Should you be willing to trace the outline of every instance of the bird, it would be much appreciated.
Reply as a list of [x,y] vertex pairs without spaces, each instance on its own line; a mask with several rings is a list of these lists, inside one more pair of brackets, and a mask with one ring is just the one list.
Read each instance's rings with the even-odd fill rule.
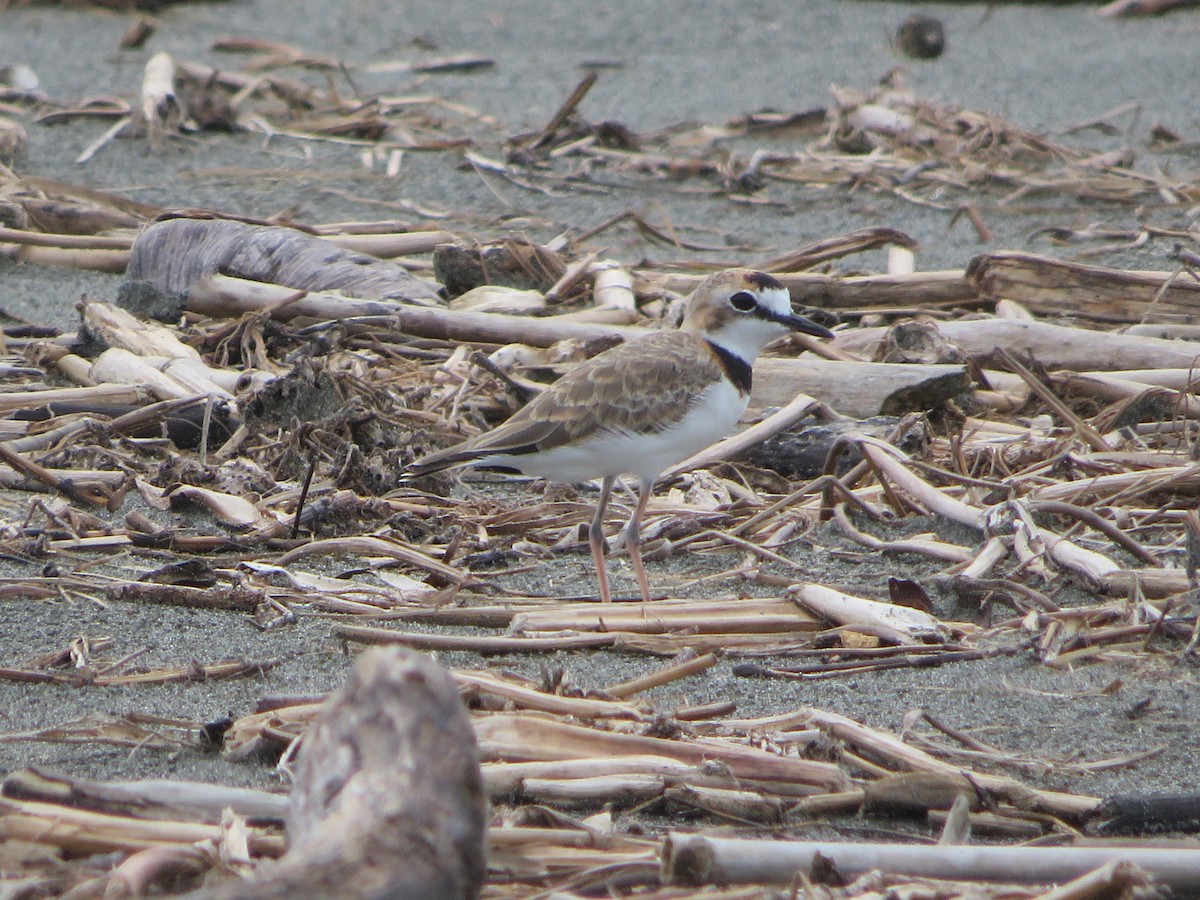
[[602,602],[612,600],[604,557],[604,514],[617,477],[630,474],[639,480],[638,500],[624,531],[624,540],[644,602],[650,599],[649,581],[640,554],[640,523],[659,474],[730,433],[747,408],[752,382],[752,365],[767,343],[792,331],[832,339],[829,329],[793,312],[788,289],[772,275],[742,267],[715,272],[700,282],[688,300],[680,328],[656,332],[621,343],[577,365],[499,426],[456,445],[425,455],[407,466],[406,479],[465,465],[513,471],[568,485],[601,479],[600,497],[588,533]]

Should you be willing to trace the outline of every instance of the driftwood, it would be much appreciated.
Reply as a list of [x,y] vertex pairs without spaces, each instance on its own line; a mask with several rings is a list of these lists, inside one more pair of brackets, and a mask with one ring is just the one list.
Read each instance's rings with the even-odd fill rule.
[[807,421],[774,436],[758,441],[749,449],[733,458],[761,468],[770,469],[792,478],[815,479],[824,474],[831,450],[837,445],[843,452],[837,461],[837,471],[842,471],[861,459],[855,447],[850,444],[848,437],[868,436],[885,439],[895,431],[900,420],[890,416],[878,416],[865,419],[847,419],[815,423]]
[[287,820],[288,852],[275,864],[263,867],[254,882],[222,886],[198,895],[211,898],[314,898],[472,898],[478,895],[486,874],[484,855],[487,807],[474,736],[455,684],[441,667],[422,655],[393,651],[369,651],[359,660],[349,682],[324,707],[305,738],[299,754]]
[[33,767],[12,772],[3,779],[2,797],[49,803],[71,801],[78,802],[97,812],[122,814],[134,804],[144,818],[166,819],[188,816],[218,818],[227,807],[242,816],[282,821],[286,812],[286,797],[257,790],[196,782],[164,781],[99,782],[69,777],[48,770]]
[[237,317],[247,312],[270,310],[273,317],[286,320],[300,317],[334,321],[355,317],[370,317],[374,325],[388,325],[400,332],[420,337],[468,342],[521,343],[542,347],[567,339],[592,340],[618,335],[628,338],[647,334],[649,329],[585,323],[568,316],[529,317],[425,308],[380,300],[359,299],[332,293],[300,294],[287,288],[217,274],[203,279],[191,287],[187,300],[188,310],[216,317]]
[[1159,322],[1193,324],[1200,322],[1200,282],[1187,273],[1129,271],[1065,261],[1029,253],[1003,252],[977,256],[968,267],[965,275],[982,296],[995,300],[1004,298],[1018,301],[1037,314],[1078,316],[1105,322]]
[[536,290],[542,293],[552,287],[566,269],[556,255],[539,246],[526,241],[509,240],[487,245],[464,245],[445,243],[434,251],[432,260],[435,275],[450,297],[456,297],[476,287],[486,284],[507,286],[521,290]]
[[[803,272],[775,273],[775,277],[789,289],[794,304],[829,309],[847,309],[863,307],[903,307],[928,308],[971,304],[978,300],[978,292],[961,270],[855,276],[842,276]],[[648,272],[638,272],[639,277],[661,288],[688,294],[704,276],[681,274],[659,275]]]
[[1200,851],[1193,849],[1170,849],[1115,847],[1010,847],[882,844],[876,843],[795,842],[718,838],[671,833],[662,852],[664,881],[684,885],[791,883],[798,873],[809,873],[820,856],[842,875],[853,878],[875,869],[911,876],[958,880],[1052,884],[1075,879],[1114,861],[1124,861],[1140,868],[1158,883],[1186,893],[1200,889]]
[[187,115],[187,110],[177,91],[175,65],[171,57],[166,52],[157,52],[145,63],[141,96],[140,112],[153,147],[158,150],[165,136],[178,132]]
[[[1007,348],[1019,356],[1028,351],[1045,367],[1072,369],[1078,371],[1121,369],[1191,368],[1200,356],[1200,347],[1188,342],[1074,328],[1037,321],[1009,319],[975,319],[938,323],[937,328],[945,338],[974,360],[986,363],[998,347]],[[889,328],[875,327],[840,332],[833,343],[834,349],[871,357],[885,339]]]
[[138,238],[131,251],[127,275],[132,280],[150,281],[162,290],[184,293],[203,277],[220,272],[300,290],[340,290],[364,299],[395,300],[426,305],[440,305],[432,286],[416,278],[398,264],[340,248],[326,240],[292,228],[256,226],[226,219],[168,219],[149,226]]
[[907,412],[931,410],[970,389],[970,379],[964,366],[951,364],[933,365],[857,362],[821,359],[811,356],[800,358],[763,358],[755,364],[752,403],[762,407],[786,405],[800,392],[820,401],[839,413],[854,418],[867,418],[878,415],[899,415]]
[[188,358],[199,361],[201,355],[192,347],[183,343],[172,330],[157,324],[143,321],[120,307],[104,302],[89,301],[84,303],[81,313],[82,323],[88,334],[106,346],[112,348],[120,348],[142,356],[150,355],[171,358]]

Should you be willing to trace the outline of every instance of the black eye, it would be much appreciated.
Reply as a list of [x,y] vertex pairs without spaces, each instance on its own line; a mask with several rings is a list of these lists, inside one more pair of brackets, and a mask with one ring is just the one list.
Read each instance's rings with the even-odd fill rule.
[[740,291],[730,296],[730,303],[733,308],[741,312],[749,312],[757,308],[757,300],[751,293],[744,291]]

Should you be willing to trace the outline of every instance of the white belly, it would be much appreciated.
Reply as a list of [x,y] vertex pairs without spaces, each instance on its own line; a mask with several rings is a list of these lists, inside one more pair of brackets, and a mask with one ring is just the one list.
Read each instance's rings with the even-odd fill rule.
[[749,400],[727,381],[721,380],[705,391],[682,420],[670,428],[656,433],[604,432],[576,444],[527,455],[511,456],[498,454],[480,461],[480,464],[505,466],[558,483],[577,483],[603,477],[631,474],[645,481],[653,481],[664,469],[690,456],[729,434],[745,411]]

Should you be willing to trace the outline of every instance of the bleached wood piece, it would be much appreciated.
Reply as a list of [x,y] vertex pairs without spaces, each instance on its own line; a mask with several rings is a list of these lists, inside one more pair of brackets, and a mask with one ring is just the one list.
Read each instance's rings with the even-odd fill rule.
[[1063,500],[1075,502],[1084,497],[1103,497],[1118,493],[1122,494],[1126,501],[1137,495],[1160,490],[1177,489],[1193,491],[1200,485],[1200,464],[1168,466],[1154,469],[1123,472],[1048,484],[1034,490],[1025,498],[1032,501],[1045,500]]
[[1024,252],[1006,251],[984,254],[973,259],[966,270],[966,277],[983,297],[1015,299],[1036,314],[1063,314],[1110,322],[1164,321],[1194,324],[1200,321],[1200,283],[1186,273],[1131,271],[1078,263]]
[[1138,396],[1152,390],[1156,390],[1172,396],[1171,402],[1177,412],[1190,418],[1200,418],[1200,399],[1190,394],[1186,394],[1176,390],[1136,381],[1108,373],[1097,373],[1088,374],[1058,373],[1052,375],[1052,381],[1056,384],[1070,389],[1074,392],[1113,402]]
[[254,882],[233,883],[210,894],[215,898],[330,898],[336,900],[366,897],[477,897],[485,877],[486,798],[470,721],[451,676],[426,656],[395,650],[370,650],[359,660],[348,683],[323,707],[299,747],[287,821],[288,851],[277,864],[262,866]]
[[[1188,368],[1200,361],[1200,346],[1193,343],[1070,327],[1043,322],[1005,319],[972,319],[938,323],[938,330],[952,343],[974,359],[987,359],[998,346],[1020,354],[1030,351],[1045,367],[1080,371],[1125,369]],[[838,331],[833,347],[870,358],[885,336],[888,329],[880,327]]]
[[55,234],[0,227],[0,243],[8,243],[64,249],[87,249],[128,251],[133,244],[134,236],[118,236],[79,234]]
[[751,404],[759,407],[784,406],[799,394],[808,395],[845,416],[862,419],[877,415],[898,415],[913,411],[927,411],[969,390],[972,384],[964,365],[924,365],[828,360],[806,355],[799,358],[764,357],[755,364]]
[[596,307],[617,309],[636,314],[637,307],[632,275],[625,266],[613,260],[600,260],[590,267],[593,278],[593,294]]
[[121,250],[89,249],[81,249],[0,243],[0,258],[32,264],[120,274],[125,272],[130,258],[130,252]]
[[5,413],[20,409],[34,409],[48,404],[61,403],[111,405],[134,405],[145,402],[148,393],[145,389],[125,383],[98,383],[93,386],[74,388],[62,388],[39,391],[26,391],[7,393],[0,393],[0,413]]
[[662,851],[663,878],[667,883],[693,885],[720,884],[791,883],[798,872],[809,872],[818,856],[828,860],[841,875],[851,878],[876,870],[912,876],[966,882],[983,881],[1007,883],[1054,884],[1076,879],[1112,861],[1123,861],[1136,865],[1162,884],[1184,893],[1200,891],[1200,850],[1121,847],[1015,847],[972,845],[961,846],[803,841],[790,842],[711,837],[673,832],[668,835]]
[[[829,309],[869,307],[934,307],[970,303],[978,299],[977,289],[966,280],[963,270],[946,270],[898,274],[855,276],[841,276],[812,273],[772,273],[789,290],[795,304]],[[680,274],[665,275],[652,271],[638,271],[637,277],[647,283],[681,294],[690,293],[704,276]]]
[[581,719],[618,718],[640,720],[644,717],[638,710],[627,704],[611,701],[577,697],[564,697],[520,685],[483,671],[472,671],[458,670],[452,675],[460,686],[495,695],[511,702],[517,706]]
[[167,52],[158,52],[151,56],[144,66],[140,108],[152,144],[157,150],[164,136],[178,131],[187,114],[181,98],[177,94],[175,83],[175,63]]
[[910,644],[947,640],[949,631],[934,617],[918,609],[854,596],[817,584],[805,584],[788,589],[789,595],[807,609],[837,624],[851,626],[864,626],[875,630],[882,629],[896,636],[900,642]]
[[1105,578],[1121,570],[1121,566],[1105,555],[1085,548],[1045,528],[1035,527],[1035,535],[1043,542],[1047,552],[1056,563],[1082,576],[1093,585],[1103,584]]
[[1088,371],[1076,373],[1079,377],[1099,377],[1135,383],[1145,386],[1157,386],[1175,390],[1200,393],[1200,369],[1192,368],[1154,368],[1152,369],[1139,369],[1115,370],[1106,372]]
[[880,441],[862,437],[858,442],[862,455],[898,486],[917,500],[930,511],[979,530],[983,530],[985,512],[956,499],[934,487],[908,470],[899,458],[902,454],[894,448]]
[[89,375],[94,381],[143,387],[160,400],[171,400],[194,396],[195,392],[189,390],[173,379],[165,375],[143,357],[124,349],[113,347],[101,353],[92,364]]
[[196,782],[162,780],[96,782],[38,769],[27,769],[11,773],[7,779],[14,789],[19,785],[21,798],[54,803],[66,800],[85,804],[89,809],[117,814],[128,813],[131,806],[144,810],[148,807],[155,807],[160,811],[169,811],[180,820],[199,814],[218,819],[225,808],[232,808],[237,814],[261,818],[283,820],[287,805],[285,796],[255,789]]
[[371,255],[383,259],[389,259],[401,256],[427,253],[431,252],[440,244],[457,242],[459,238],[451,232],[441,231],[414,231],[377,234],[348,234],[344,233],[322,234],[321,237],[342,248]]
[[696,765],[710,761],[723,764],[733,776],[817,787],[827,791],[848,789],[850,782],[838,766],[820,761],[781,756],[750,746],[740,746],[723,741],[700,738],[685,742],[647,736],[604,731],[532,716],[502,713],[476,718],[474,724],[482,758],[520,761],[606,758],[616,756],[656,756]]
[[92,301],[83,306],[82,319],[85,327],[106,346],[121,348],[141,356],[158,356],[170,359],[185,358],[200,361],[200,354],[192,347],[180,341],[175,332],[161,325],[141,320],[124,309],[107,302]]

